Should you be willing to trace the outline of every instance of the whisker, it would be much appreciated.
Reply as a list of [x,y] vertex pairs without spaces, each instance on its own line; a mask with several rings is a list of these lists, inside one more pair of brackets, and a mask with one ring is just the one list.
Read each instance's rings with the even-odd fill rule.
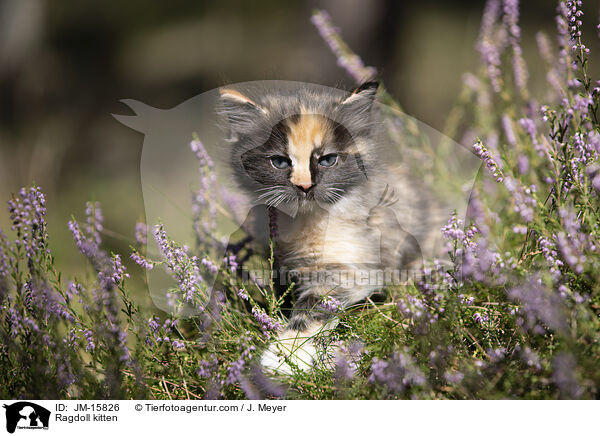
[[285,188],[285,186],[283,185],[275,185],[271,186],[268,186],[256,189],[255,191],[271,190],[273,189],[280,188]]
[[269,191],[258,196],[257,199],[262,199],[266,197],[268,197],[272,195],[275,196],[285,191],[282,189],[277,189],[275,190]]

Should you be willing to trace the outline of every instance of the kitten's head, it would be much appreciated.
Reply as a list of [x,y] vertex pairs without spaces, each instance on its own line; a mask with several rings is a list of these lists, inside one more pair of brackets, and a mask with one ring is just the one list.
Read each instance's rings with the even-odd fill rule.
[[221,110],[229,122],[230,139],[232,143],[231,163],[239,185],[249,192],[256,202],[274,206],[292,204],[301,208],[312,207],[316,201],[323,206],[337,202],[359,185],[367,180],[375,160],[374,146],[371,136],[373,121],[372,105],[379,85],[375,82],[367,82],[350,94],[342,94],[323,88],[304,88],[266,92],[255,96],[232,89],[221,89]]

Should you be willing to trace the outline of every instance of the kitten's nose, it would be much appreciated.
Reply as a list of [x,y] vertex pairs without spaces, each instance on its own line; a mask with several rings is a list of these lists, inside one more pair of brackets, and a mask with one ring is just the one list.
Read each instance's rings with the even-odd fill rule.
[[309,183],[307,184],[303,184],[295,185],[304,192],[307,193],[311,189],[313,185]]

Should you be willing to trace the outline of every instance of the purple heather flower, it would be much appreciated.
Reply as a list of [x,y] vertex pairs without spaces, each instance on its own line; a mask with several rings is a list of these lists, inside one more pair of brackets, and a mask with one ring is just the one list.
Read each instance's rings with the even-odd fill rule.
[[506,350],[503,346],[498,348],[492,349],[488,349],[486,353],[492,363],[497,363],[503,360],[504,360],[506,354]]
[[199,162],[201,167],[206,167],[212,170],[214,168],[214,164],[201,141],[197,139],[190,142],[190,147],[192,151],[196,156]]
[[452,372],[448,371],[444,374],[444,378],[448,383],[453,384],[460,384],[464,378],[464,374],[460,371],[456,371]]
[[24,283],[20,291],[26,306],[37,317],[41,316],[45,318],[52,317],[57,320],[65,320],[69,322],[73,321],[73,316],[67,309],[63,302],[63,298],[53,291],[49,284],[43,281],[35,281],[29,280]]
[[424,385],[426,381],[425,377],[416,364],[415,360],[411,356],[406,348],[402,351],[395,351],[389,360],[382,360],[374,357],[371,369],[371,374],[368,379],[372,383],[378,383],[385,386],[389,389],[396,392],[401,393],[412,386],[417,386]]
[[142,222],[137,222],[135,226],[135,236],[136,242],[140,245],[146,245],[147,243],[147,227],[146,223]]
[[534,121],[530,118],[525,117],[520,119],[519,118],[519,123],[528,134],[536,151],[539,156],[543,156],[545,153],[545,146],[538,141],[537,129]]
[[523,186],[519,181],[511,177],[507,177],[503,183],[511,194],[514,201],[514,211],[519,213],[525,222],[531,222],[534,217],[535,208],[537,203],[533,195],[537,189],[535,185],[528,187]]
[[12,223],[12,230],[16,232],[17,236],[14,242],[17,249],[24,247],[26,255],[28,259],[37,259],[41,253],[46,254],[47,248],[46,219],[45,221],[46,211],[45,197],[39,187],[32,187],[28,189],[21,188],[17,196],[14,196],[8,203],[9,207],[10,219]]
[[331,296],[324,296],[319,303],[319,306],[329,312],[335,313],[339,310],[341,306],[341,302],[335,298]]
[[315,25],[319,33],[337,59],[338,65],[344,69],[354,80],[358,85],[375,77],[377,73],[374,67],[366,67],[360,57],[350,51],[350,50],[343,41],[337,28],[335,28],[327,12],[322,10],[315,12],[311,18],[311,22]]
[[225,263],[229,268],[232,273],[235,273],[239,265],[237,261],[237,258],[235,254],[230,254],[223,259]]
[[227,377],[225,380],[225,385],[229,385],[238,382],[242,380],[242,372],[246,364],[246,363],[250,361],[252,357],[252,353],[256,350],[255,346],[251,345],[250,342],[251,339],[247,331],[246,335],[241,337],[238,341],[240,345],[240,349],[241,353],[239,359],[231,363],[230,364],[227,371]]
[[356,368],[352,366],[352,364],[342,355],[338,355],[335,359],[335,379],[339,381],[347,380],[351,380],[355,376]]
[[120,255],[113,254],[106,266],[106,269],[98,272],[98,276],[101,283],[103,283],[106,288],[111,288],[114,286],[118,286],[122,283],[125,278],[129,278],[129,274],[127,273],[125,268],[121,261]]
[[248,301],[249,297],[246,290],[243,288],[239,288],[237,291],[237,295],[241,298],[246,301]]
[[203,258],[202,258],[200,262],[201,264],[202,265],[207,268],[207,270],[214,274],[215,273],[219,270],[218,266],[209,259],[205,257]]
[[[455,276],[459,274],[463,277],[490,284],[492,279],[499,283],[506,281],[506,269],[513,269],[516,263],[513,257],[508,254],[502,255],[489,246],[488,238],[482,237],[475,241],[475,235],[482,232],[474,225],[465,230],[462,230],[462,221],[453,214],[450,219],[448,224],[441,229],[444,237],[449,240],[446,247],[455,265]],[[475,204],[478,198],[475,196]]]
[[410,322],[416,334],[425,334],[428,330],[439,318],[439,317],[445,310],[442,306],[442,294],[438,291],[439,285],[434,281],[430,279],[432,270],[424,267],[422,277],[416,284],[420,293],[420,297],[410,295],[406,295],[397,305],[399,311],[404,318]]
[[587,114],[590,106],[594,106],[594,100],[591,95],[587,95],[583,96],[577,93],[574,97],[574,103],[572,107],[574,111],[579,112],[583,116]]
[[521,225],[517,225],[512,227],[513,233],[525,235],[526,234],[528,229],[526,226]]
[[452,353],[454,349],[451,345],[444,346],[438,345],[429,353],[429,357],[428,361],[430,366],[439,370],[445,369],[448,363],[448,358]]
[[84,335],[86,342],[85,352],[86,351],[94,351],[96,347],[96,346],[93,339],[93,332],[88,329],[84,329],[80,331],[82,331]]
[[518,170],[521,175],[527,174],[527,173],[529,169],[529,160],[527,156],[521,155],[519,155],[517,164]]
[[599,165],[595,163],[593,164],[592,164],[586,168],[586,173],[590,180],[593,188],[597,193],[600,193],[600,165]]
[[577,399],[581,397],[583,390],[579,384],[576,374],[577,363],[573,355],[565,353],[559,353],[554,358],[553,365],[554,369],[553,374],[553,380],[559,390],[561,399]]
[[462,78],[462,82],[473,91],[477,92],[480,90],[481,84],[480,80],[473,74],[468,72],[463,74]]
[[76,244],[82,254],[91,259],[95,257],[98,252],[99,247],[97,243],[91,239],[85,236],[80,229],[79,224],[73,220],[68,222],[68,228],[72,233]]
[[74,281],[70,281],[67,286],[67,287],[66,291],[69,298],[73,298],[77,296],[80,296],[84,290],[81,284]]
[[519,13],[519,0],[503,0],[503,7],[504,15],[503,20],[505,24],[510,35],[511,39],[519,40],[520,36],[520,29],[518,25]]
[[503,5],[504,15],[503,20],[506,27],[513,52],[513,65],[514,81],[517,88],[522,91],[526,88],[528,77],[528,73],[519,43],[520,43],[520,29],[518,25],[519,9],[518,0],[504,0]]
[[483,315],[478,312],[476,312],[473,316],[474,321],[478,323],[479,324],[483,324],[489,321],[489,317],[487,314],[483,314]]
[[561,297],[557,294],[546,288],[539,280],[534,278],[528,282],[512,288],[508,293],[510,298],[520,302],[523,316],[517,320],[524,327],[536,331],[540,331],[536,322],[540,321],[553,330],[557,332],[565,332],[568,326]]
[[561,267],[563,266],[563,262],[558,258],[558,254],[554,243],[548,239],[544,237],[539,237],[539,245],[543,255],[549,264],[550,266],[550,272],[555,282],[561,277]]
[[146,337],[145,341],[147,345],[153,346],[155,341],[156,343],[167,342],[171,342],[173,346],[177,347],[183,344],[175,339],[173,341],[167,336],[175,330],[178,321],[167,318],[161,325],[159,317],[155,317],[147,319]]
[[428,315],[427,307],[422,299],[415,297],[411,295],[407,295],[406,299],[400,301],[397,305],[400,312],[406,319],[417,320]]
[[251,376],[254,387],[258,389],[262,395],[266,396],[279,398],[284,397],[286,392],[285,388],[281,385],[277,384],[269,377],[265,376],[262,369],[261,365],[254,365],[251,369]]
[[202,360],[199,367],[195,372],[201,377],[207,379],[211,378],[218,368],[219,363],[215,356],[212,354],[210,360]]
[[501,89],[501,73],[500,69],[501,61],[501,54],[504,49],[505,38],[501,38],[497,31],[498,27],[497,25],[500,14],[500,0],[488,0],[485,7],[481,24],[479,37],[477,45],[477,49],[485,66],[494,92],[499,93]]
[[354,340],[345,345],[338,341],[338,347],[335,351],[334,355],[335,359],[335,379],[338,381],[350,380],[354,378],[359,367],[359,363],[364,351],[364,345],[359,341]]
[[[217,216],[217,190],[216,175],[213,162],[202,143],[198,138],[190,142],[190,148],[194,153],[199,161],[200,185],[199,189],[192,193],[192,208],[194,215],[194,226],[197,236],[202,240],[214,234],[217,226],[216,220]],[[214,242],[213,238],[209,238],[213,244]]]
[[86,231],[89,238],[93,239],[96,244],[100,246],[101,240],[100,234],[103,229],[103,217],[100,205],[98,202],[86,202],[86,212],[85,210],[87,226]]
[[564,231],[560,231],[556,236],[557,245],[565,262],[572,268],[575,273],[579,274],[583,273],[587,258],[584,252],[589,245],[587,233],[581,232],[580,223],[576,215],[573,211],[565,209],[559,209],[559,215],[563,222],[563,227]]
[[502,124],[505,134],[507,141],[511,146],[515,146],[517,142],[512,126],[512,122],[510,118],[505,114],[502,117]]
[[5,234],[4,234],[0,228],[0,280],[9,274],[10,268],[9,260],[10,246],[10,242]]
[[[91,261],[94,267],[102,278],[113,275],[115,264],[114,260],[104,251],[100,249],[101,239],[100,233],[103,228],[103,217],[100,204],[96,202],[88,202],[86,205],[86,221],[85,232],[81,230],[79,223],[74,220],[68,221],[68,227],[72,233],[77,246],[81,252]],[[121,263],[119,258],[118,263]]]
[[566,13],[566,21],[570,37],[569,43],[573,51],[577,51],[581,54],[589,54],[590,50],[583,44],[581,39],[582,33],[581,31],[582,25],[581,17],[583,16],[583,12],[581,9],[582,4],[581,0],[567,0],[561,12]]
[[130,258],[136,262],[137,264],[146,269],[151,270],[153,269],[156,263],[156,262],[153,261],[148,259],[147,258],[136,251],[134,251],[130,256]]
[[277,331],[283,326],[280,322],[273,319],[269,316],[262,310],[256,307],[252,308],[252,313],[254,317],[259,323],[264,334],[268,334],[272,331]]
[[182,342],[176,339],[172,339],[171,344],[175,349],[180,350],[185,349],[185,344]]
[[57,371],[57,376],[58,386],[62,388],[69,386],[75,383],[77,379],[73,373],[73,370],[70,361],[64,358],[58,366]]
[[459,294],[458,296],[460,303],[464,305],[469,306],[473,305],[475,298],[471,296],[469,297],[468,297],[462,294]]
[[485,163],[487,168],[491,172],[495,179],[498,183],[503,182],[504,176],[500,168],[501,166],[498,161],[496,161],[488,149],[482,144],[481,140],[478,140],[473,146],[473,148],[478,157]]
[[536,40],[539,53],[546,63],[550,64],[554,63],[554,55],[552,45],[547,35],[543,32],[536,32]]
[[238,379],[239,386],[243,391],[245,395],[247,400],[259,400],[264,399],[264,397],[259,390],[247,377],[240,375]]
[[534,351],[530,348],[526,346],[524,347],[517,345],[515,348],[516,351],[520,352],[520,356],[523,361],[527,366],[536,368],[537,370],[541,370],[541,365],[539,355]]
[[463,228],[463,221],[458,217],[454,211],[449,219],[448,224],[442,227],[442,233],[445,238],[471,248],[475,248],[476,244],[472,239],[473,237],[478,231],[476,227],[472,226],[465,231]]
[[243,195],[237,192],[232,191],[223,186],[219,186],[219,195],[222,200],[228,211],[232,213],[235,222],[243,222],[246,217],[241,215],[244,209],[244,204],[246,200]]
[[78,345],[77,341],[78,337],[74,328],[70,328],[66,337],[63,338],[63,344],[64,344],[70,349],[74,351],[77,351]]
[[155,238],[161,253],[165,259],[165,263],[168,270],[178,282],[178,286],[182,293],[185,301],[190,303],[201,289],[199,284],[204,280],[200,274],[198,264],[198,258],[195,256],[190,256],[185,248],[179,245],[170,239],[169,239],[162,223],[155,227]]
[[6,310],[5,318],[8,328],[11,337],[16,338],[24,327],[24,320],[22,315],[20,311],[16,310],[13,304],[13,299],[9,295],[8,304],[1,307]]

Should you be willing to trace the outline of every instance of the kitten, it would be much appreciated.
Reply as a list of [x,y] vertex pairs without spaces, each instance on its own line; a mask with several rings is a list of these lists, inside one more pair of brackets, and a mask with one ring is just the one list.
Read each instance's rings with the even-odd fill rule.
[[434,203],[403,169],[389,167],[384,144],[379,139],[379,112],[373,108],[379,84],[369,81],[343,97],[325,88],[308,87],[289,90],[266,91],[255,96],[232,89],[220,89],[221,111],[230,122],[231,162],[238,185],[256,202],[265,204],[275,211],[278,229],[275,244],[278,261],[283,270],[294,272],[296,300],[288,324],[262,356],[262,365],[272,371],[290,374],[293,368],[308,370],[321,357],[314,337],[319,333],[325,333],[336,325],[336,319],[326,302],[344,307],[363,301],[383,285],[366,277],[370,271],[407,269],[421,262],[421,250],[433,243],[441,225]]

